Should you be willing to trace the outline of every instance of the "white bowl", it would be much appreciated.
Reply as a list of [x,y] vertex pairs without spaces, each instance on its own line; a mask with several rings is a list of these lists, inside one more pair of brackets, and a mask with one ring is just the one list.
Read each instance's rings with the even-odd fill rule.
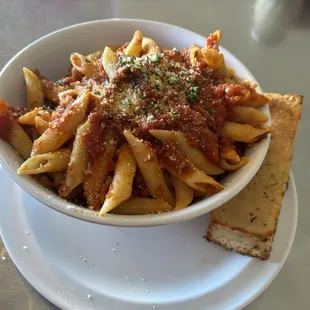
[[[144,35],[153,38],[162,48],[183,48],[195,43],[203,46],[205,42],[205,37],[190,31],[171,25],[157,22],[142,20],[134,20],[117,19],[113,20],[101,20],[75,25],[52,33],[36,41],[25,48],[9,61],[0,73],[0,97],[13,106],[26,105],[26,92],[22,69],[24,66],[30,68],[38,68],[48,78],[56,80],[66,73],[70,65],[69,57],[72,52],[78,52],[86,54],[108,45],[117,45],[129,41],[136,29],[141,30]],[[1,158],[3,165],[15,182],[31,195],[46,205],[69,216],[94,223],[117,226],[152,226],[177,222],[194,218],[207,213],[220,206],[232,198],[248,184],[260,167],[268,149],[269,137],[245,152],[250,159],[249,163],[238,171],[230,173],[223,179],[224,190],[214,196],[202,199],[182,210],[153,215],[137,216],[109,215],[102,217],[96,212],[80,207],[60,198],[37,182],[29,176],[18,176],[16,172],[22,161],[11,146],[0,139]],[[225,49],[221,48],[227,64],[235,69],[238,76],[242,79],[257,82],[247,68],[235,57]],[[206,36],[219,26],[214,24],[214,29],[207,29],[204,35]],[[269,116],[269,109],[266,105],[262,110]],[[258,91],[262,91],[258,86]]]

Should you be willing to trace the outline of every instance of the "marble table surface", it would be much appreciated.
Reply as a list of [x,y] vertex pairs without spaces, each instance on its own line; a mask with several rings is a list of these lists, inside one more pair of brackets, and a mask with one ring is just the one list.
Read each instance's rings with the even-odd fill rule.
[[[245,309],[309,309],[310,297],[309,291],[310,271],[310,209],[307,202],[310,188],[306,178],[310,173],[309,157],[310,153],[309,135],[310,131],[310,124],[307,120],[310,115],[309,99],[310,95],[310,2],[299,0],[236,0],[232,1],[216,0],[166,0],[52,0],[0,0],[0,69],[17,52],[29,43],[45,34],[69,25],[86,21],[105,18],[141,18],[162,21],[178,25],[207,36],[215,28],[220,28],[224,34],[222,45],[241,59],[258,80],[264,92],[291,93],[304,95],[303,115],[296,142],[292,168],[296,181],[299,200],[299,214],[297,234],[292,250],[282,270],[268,289]],[[26,309],[31,310],[58,309],[36,292],[19,273],[6,251],[0,237],[0,310]]]

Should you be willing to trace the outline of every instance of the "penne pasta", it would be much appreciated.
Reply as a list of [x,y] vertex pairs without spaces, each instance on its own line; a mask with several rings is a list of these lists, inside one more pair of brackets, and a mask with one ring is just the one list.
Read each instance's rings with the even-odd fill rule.
[[256,127],[246,124],[240,124],[233,122],[226,122],[222,130],[221,135],[222,136],[231,139],[235,141],[250,143],[255,139],[260,136],[264,135],[271,132],[272,130],[271,126],[265,127]]
[[30,125],[34,126],[35,124],[35,118],[39,113],[41,110],[41,108],[34,108],[33,110],[21,116],[17,119],[17,122],[21,124]]
[[39,174],[49,172],[63,171],[67,169],[70,157],[70,152],[66,149],[58,151],[34,156],[25,161],[20,167],[17,172],[20,175],[35,174]]
[[171,140],[176,142],[178,146],[187,156],[193,164],[196,167],[204,172],[209,175],[216,175],[224,173],[224,171],[204,156],[202,152],[195,148],[191,147],[187,141],[185,136],[182,132],[178,131],[156,130],[149,130],[150,134],[160,141],[164,141]]
[[149,38],[144,37],[142,40],[142,53],[145,54],[152,55],[150,54],[160,53],[160,50],[155,41]]
[[223,55],[219,52],[213,49],[202,48],[201,51],[201,53],[208,66],[212,68],[221,69],[225,67],[225,63]]
[[173,182],[176,199],[175,210],[179,210],[184,208],[188,206],[192,201],[194,192],[193,188],[192,188],[182,181],[174,176],[172,176],[172,180]]
[[59,102],[62,106],[63,105],[67,106],[73,103],[75,99],[79,96],[80,92],[80,90],[76,89],[71,89],[63,91],[58,94]]
[[41,135],[48,129],[49,123],[42,118],[43,117],[37,116],[35,118],[35,127],[37,132]]
[[9,138],[9,142],[20,155],[25,159],[29,158],[31,151],[33,143],[29,137],[20,125],[13,119],[12,118],[11,132]]
[[222,37],[220,30],[217,30],[208,37],[205,48],[201,48],[201,53],[204,59],[208,65],[210,67],[218,69],[223,69],[225,68],[225,64],[224,57],[219,51],[219,44],[220,40]]
[[188,173],[181,173],[177,171],[171,166],[167,165],[164,165],[165,169],[167,169],[170,173],[174,175],[192,188],[202,192],[208,195],[212,195],[224,189],[222,185],[214,180],[214,179],[197,169],[194,169],[192,172]]
[[34,70],[36,71],[34,73],[37,75],[41,82],[42,88],[44,94],[44,98],[56,104],[59,104],[59,99],[58,97],[59,93],[63,92],[66,88],[58,83],[56,83],[52,81],[47,79],[43,76],[42,76],[38,70]]
[[232,164],[227,161],[227,159],[221,158],[219,162],[220,167],[225,170],[228,171],[232,171],[237,170],[244,166],[245,165],[249,162],[249,159],[246,157],[242,157],[239,162],[235,163]]
[[117,147],[116,142],[110,134],[107,134],[103,139],[105,142],[105,150],[94,159],[90,164],[90,166],[87,170],[85,177],[84,184],[84,194],[87,200],[88,205],[91,209],[100,210],[101,206],[104,201],[105,190],[102,191],[105,183],[105,179],[112,165],[114,155]]
[[114,209],[113,209],[111,213],[115,214],[130,215],[141,215],[154,214],[171,211],[173,210],[173,207],[166,202],[166,201],[159,199],[144,198],[138,197],[134,197],[124,202],[119,206]]
[[80,80],[83,76],[83,74],[76,69],[76,68],[72,66],[71,71],[71,73],[72,77],[76,79],[76,80]]
[[191,187],[206,194],[211,195],[216,193],[224,189],[222,185],[216,181],[211,177],[205,174],[205,173],[191,165],[190,164],[185,166],[186,169],[180,170],[176,167],[172,161],[168,157],[160,158],[160,162],[163,167],[173,175]]
[[128,56],[134,56],[139,57],[142,51],[142,42],[143,38],[141,33],[138,29],[137,31],[135,31],[134,35],[131,41],[128,45],[125,50],[125,54]]
[[229,147],[225,146],[226,147],[223,147],[220,153],[220,157],[225,159],[231,163],[233,163],[234,164],[239,162],[240,161],[240,157],[237,153],[235,149],[233,147]]
[[0,99],[0,137],[7,142],[11,144],[16,151],[25,159],[29,158],[31,152],[32,146],[32,141],[23,129],[17,122],[14,118],[13,114],[8,108],[8,104],[4,100]]
[[268,117],[261,111],[251,107],[243,106],[236,106],[231,109],[230,118],[229,116],[230,121],[236,122],[239,123],[247,123],[255,125],[259,125],[267,122],[268,121]]
[[106,73],[109,78],[109,80],[112,80],[114,76],[114,72],[116,65],[117,61],[117,57],[115,53],[108,47],[105,47],[104,51],[101,58],[103,67]]
[[50,122],[52,119],[52,117],[49,111],[44,110],[41,108],[36,108],[31,111],[21,116],[17,119],[17,122],[24,125],[36,126],[36,120],[35,122],[36,117],[40,117],[43,120],[47,122]]
[[87,168],[88,162],[88,153],[87,148],[83,140],[83,136],[90,130],[91,124],[90,120],[87,120],[84,124],[80,125],[77,131],[75,138],[68,168],[66,173],[65,178],[61,185],[59,189],[59,195],[62,197],[67,197],[71,191],[75,188],[80,184],[83,183],[84,178],[84,174]]
[[136,169],[136,162],[134,157],[130,149],[126,143],[120,149],[118,157],[112,182],[110,186],[103,205],[100,211],[100,215],[103,215],[109,212],[131,196],[132,191],[133,181]]
[[190,63],[192,66],[196,66],[197,65],[197,61],[201,61],[201,60],[203,57],[201,50],[201,48],[196,44],[194,44],[190,46],[189,51],[189,59]]
[[206,47],[214,49],[218,51],[219,49],[219,44],[222,37],[222,34],[220,30],[219,29],[212,33],[211,33],[206,41]]
[[255,91],[256,84],[248,82],[249,81],[245,81],[240,84],[244,86],[250,91],[250,95],[248,99],[239,103],[241,105],[248,106],[252,107],[257,108],[270,103],[270,99],[263,95]]
[[41,84],[41,82],[37,75],[28,69],[23,67],[23,71],[26,84],[27,94],[27,100],[28,108],[30,109],[34,109],[38,107],[40,107],[44,105],[44,95],[43,88]]
[[61,116],[56,115],[53,120],[50,124],[48,129],[34,142],[33,147],[32,154],[33,156],[39,154],[51,152],[58,150],[68,139],[72,137],[75,131],[80,124],[84,118],[90,97],[88,90],[84,90],[86,91],[76,99],[71,105],[67,106]]
[[165,200],[173,207],[175,203],[175,200],[168,187],[166,183],[161,169],[157,158],[155,153],[150,146],[150,145],[145,143],[134,136],[129,132],[125,130],[124,135],[133,153],[136,160],[140,170],[147,185],[150,193],[153,197]]
[[70,59],[72,66],[79,72],[83,74],[88,78],[92,77],[97,71],[97,67],[95,62],[88,59],[83,55],[78,53],[73,53],[72,55],[71,53]]

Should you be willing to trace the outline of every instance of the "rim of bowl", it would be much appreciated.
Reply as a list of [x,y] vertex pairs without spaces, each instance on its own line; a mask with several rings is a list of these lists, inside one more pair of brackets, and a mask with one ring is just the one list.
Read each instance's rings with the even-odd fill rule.
[[[252,169],[252,173],[249,173],[234,182],[234,187],[225,192],[225,188],[222,192],[198,201],[188,207],[181,210],[149,215],[117,215],[109,214],[105,216],[100,216],[98,212],[79,206],[59,197],[58,195],[48,190],[41,190],[37,188],[37,185],[30,182],[25,178],[18,176],[6,161],[0,151],[0,158],[3,166],[13,180],[25,191],[43,204],[57,211],[74,218],[88,222],[104,225],[126,227],[139,227],[156,226],[170,224],[192,219],[208,213],[227,202],[239,193],[251,180],[259,169],[267,153],[270,141],[270,133],[267,138],[260,142],[261,145],[260,156]],[[32,46],[60,32],[68,31],[73,28],[78,28],[86,25],[100,23],[120,23],[134,22],[138,24],[145,24],[162,25],[179,30],[186,31],[191,35],[205,39],[206,37],[188,29],[174,25],[157,21],[142,19],[114,18],[112,19],[106,19],[96,20],[75,24],[52,32],[34,41],[22,49],[9,60],[0,72],[0,80],[3,73],[9,68],[10,64],[26,50]],[[251,81],[257,84],[257,90],[262,93],[262,90],[254,77],[245,65],[235,56],[226,49],[221,46],[224,55],[228,55],[236,61],[247,73]],[[269,118],[270,124],[270,114],[268,105],[265,112]],[[205,206],[204,202],[207,198],[209,206]]]

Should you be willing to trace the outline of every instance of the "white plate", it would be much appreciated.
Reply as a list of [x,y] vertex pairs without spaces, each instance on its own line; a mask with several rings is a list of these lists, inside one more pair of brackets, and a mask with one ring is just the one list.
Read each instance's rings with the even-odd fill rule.
[[110,227],[88,223],[66,216],[45,206],[27,194],[12,181],[4,171],[0,171],[0,220],[1,234],[5,245],[15,264],[23,275],[42,295],[62,309],[103,309],[134,310],[155,309],[168,310],[240,309],[257,297],[271,282],[280,270],[287,257],[293,241],[297,222],[297,200],[295,184],[292,174],[290,183],[284,199],[271,257],[265,262],[226,251],[221,248],[206,241],[203,237],[206,233],[208,225],[208,215],[190,221],[166,226],[146,228],[124,228]]

